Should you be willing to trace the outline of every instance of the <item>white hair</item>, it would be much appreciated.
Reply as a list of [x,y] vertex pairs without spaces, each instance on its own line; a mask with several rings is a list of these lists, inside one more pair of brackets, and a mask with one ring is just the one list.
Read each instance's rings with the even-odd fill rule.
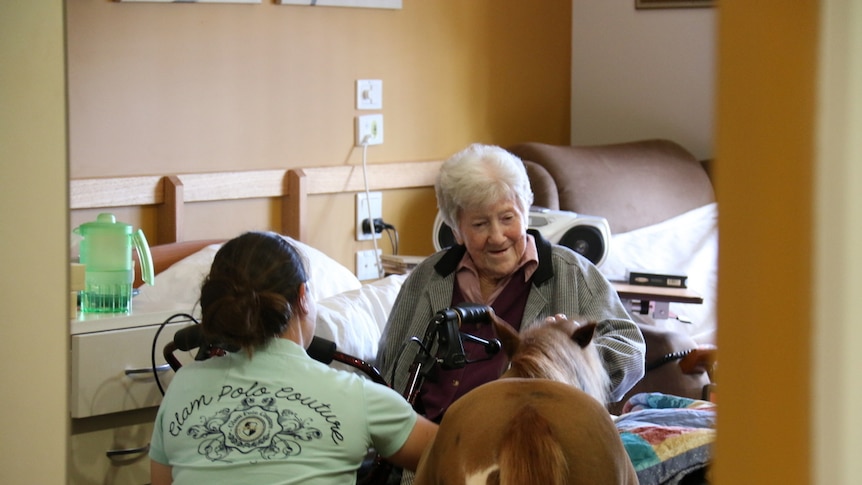
[[472,144],[445,161],[441,167],[435,185],[438,208],[444,221],[456,235],[460,236],[458,225],[461,210],[486,207],[499,201],[512,200],[526,221],[527,213],[533,202],[533,194],[524,164],[518,157],[498,146],[478,144]]

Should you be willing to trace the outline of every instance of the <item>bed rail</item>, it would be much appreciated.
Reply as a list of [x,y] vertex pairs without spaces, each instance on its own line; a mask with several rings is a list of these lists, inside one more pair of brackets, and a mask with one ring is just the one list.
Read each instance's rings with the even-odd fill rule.
[[[304,242],[307,232],[307,196],[351,192],[365,191],[364,176],[362,166],[336,166],[289,169],[287,175],[288,194],[284,199],[282,226],[285,234]],[[367,165],[369,190],[379,190],[413,188],[433,186],[442,161],[419,161],[415,162],[386,163]]]
[[[274,229],[299,240],[304,240],[307,226],[307,196],[365,191],[362,166],[334,166],[265,170],[76,179],[70,180],[70,210],[120,207],[157,206],[157,244],[183,241],[184,203],[257,198],[279,198],[282,206],[281,228]],[[413,161],[371,164],[367,166],[369,190],[403,189],[432,186],[442,161]]]

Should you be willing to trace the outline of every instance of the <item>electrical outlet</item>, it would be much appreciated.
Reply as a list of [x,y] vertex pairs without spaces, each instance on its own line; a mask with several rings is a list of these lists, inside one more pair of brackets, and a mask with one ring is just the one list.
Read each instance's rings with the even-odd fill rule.
[[368,193],[362,192],[356,193],[356,225],[356,241],[369,240],[373,238],[379,239],[383,236],[379,233],[363,233],[362,225],[362,221],[370,218],[372,221],[378,218],[382,218],[382,192],[377,191]]
[[381,249],[375,250],[365,250],[357,251],[356,256],[356,277],[360,280],[378,279],[382,277],[380,258],[382,251]]
[[378,110],[382,109],[382,80],[376,80],[362,79],[356,81],[356,110]]
[[383,114],[370,114],[368,115],[361,115],[356,117],[355,136],[355,146],[362,146],[365,141],[369,145],[379,145],[383,143]]

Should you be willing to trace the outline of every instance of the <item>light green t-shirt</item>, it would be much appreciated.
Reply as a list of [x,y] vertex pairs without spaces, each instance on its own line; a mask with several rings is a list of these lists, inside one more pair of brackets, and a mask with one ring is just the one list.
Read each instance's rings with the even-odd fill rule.
[[300,346],[289,340],[276,339],[264,349],[257,350],[251,359],[243,352],[185,365],[172,380],[158,412],[151,443],[150,456],[155,461],[171,466],[175,485],[210,483],[255,484],[298,484],[311,485],[354,484],[357,470],[371,445],[384,457],[393,454],[403,446],[417,419],[410,405],[394,390],[349,372],[336,370],[311,359]]

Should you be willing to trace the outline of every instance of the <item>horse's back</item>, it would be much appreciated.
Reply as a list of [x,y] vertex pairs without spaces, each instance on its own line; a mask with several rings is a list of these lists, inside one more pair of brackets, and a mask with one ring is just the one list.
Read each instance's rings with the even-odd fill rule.
[[[434,484],[505,483],[508,476],[515,474],[520,483],[606,484],[637,485],[637,478],[614,425],[607,411],[596,399],[569,385],[542,379],[507,378],[491,382],[475,389],[458,400],[448,409],[434,442],[422,460],[414,484]],[[527,481],[524,474],[536,477],[536,481]],[[465,480],[474,475],[475,483]]]

